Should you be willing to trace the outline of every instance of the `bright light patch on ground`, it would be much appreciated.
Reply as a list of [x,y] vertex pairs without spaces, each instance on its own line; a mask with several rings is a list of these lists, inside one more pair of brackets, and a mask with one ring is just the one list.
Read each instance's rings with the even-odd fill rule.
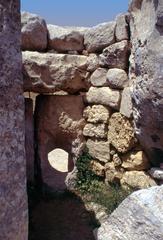
[[61,149],[57,148],[53,150],[54,151],[49,152],[48,156],[48,160],[51,166],[58,171],[63,172],[68,172],[68,153],[65,151]]

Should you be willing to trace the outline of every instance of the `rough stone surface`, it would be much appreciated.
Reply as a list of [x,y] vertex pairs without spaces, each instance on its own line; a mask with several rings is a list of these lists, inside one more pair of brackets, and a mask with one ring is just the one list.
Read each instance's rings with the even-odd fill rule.
[[20,5],[18,0],[13,1],[11,0],[6,1],[0,0],[0,79],[0,239],[9,240],[28,240],[28,218],[26,186],[26,175],[25,152],[24,146],[25,140],[24,125],[25,121],[24,116],[24,102],[22,80],[22,64],[20,46],[21,37],[20,14]]
[[23,52],[23,62],[24,70],[23,69],[24,76],[24,91],[31,91],[41,93],[50,93],[54,92],[58,90],[63,90],[72,93],[78,92],[78,91],[83,89],[87,89],[85,80],[87,76],[88,58],[85,56],[71,55],[61,54],[43,53],[31,52],[25,51],[27,52]]
[[90,87],[90,88],[86,95],[86,99],[88,103],[95,104],[101,104],[112,107],[113,108],[117,109],[119,108],[120,100],[121,96],[119,91],[111,89],[108,87],[103,87],[99,88],[95,87]]
[[110,162],[106,164],[105,167],[105,183],[120,183],[120,179],[121,180],[123,176],[123,172],[124,172],[122,168],[116,168],[113,162]]
[[122,95],[120,107],[120,113],[128,118],[131,118],[133,115],[133,105],[132,101],[131,92],[132,92],[130,87],[126,87],[122,92]]
[[119,113],[114,113],[111,117],[109,121],[109,125],[108,130],[109,128],[108,135],[108,141],[116,148],[118,152],[124,153],[128,151],[135,145],[136,141],[136,140],[133,127],[131,121],[129,121],[126,117]]
[[130,153],[129,153],[126,155],[122,156],[122,162],[123,160],[122,167],[128,170],[145,170],[149,169],[150,165],[148,160],[144,152],[142,151],[134,151]]
[[121,14],[117,16],[116,20],[116,24],[115,33],[116,41],[129,40],[129,30],[128,17],[130,17],[126,14]]
[[92,52],[94,53],[102,51],[104,48],[114,43],[115,41],[115,35],[114,37],[115,31],[115,27],[116,23],[114,22],[109,22],[107,23],[103,23],[98,25],[91,28],[87,31],[86,32],[84,36],[84,42],[86,49],[88,52]]
[[95,158],[102,162],[106,163],[107,162],[110,160],[110,146],[109,142],[104,141],[94,140],[88,139],[86,145],[88,149],[89,153],[92,158]]
[[38,16],[37,15],[25,12],[22,12],[21,17],[21,21],[22,29],[21,27],[22,41],[22,49],[24,50],[39,51],[43,51],[47,49],[47,39],[48,35],[47,32],[47,28],[45,20],[44,20]]
[[133,240],[137,239],[144,240],[148,239],[153,240],[163,240],[163,206],[162,202],[163,190],[163,186],[159,187],[158,186],[147,189],[140,190],[135,192],[123,201],[119,206],[111,215],[102,225],[97,231],[96,236],[96,240],[112,240],[116,239],[121,240]]
[[146,173],[147,172],[141,171],[128,171],[123,174],[123,177],[120,182],[122,186],[122,187],[127,188],[140,189],[151,187],[157,185],[154,179],[150,177],[151,176]]
[[95,160],[92,160],[91,163],[91,169],[95,174],[99,176],[104,177],[104,166],[102,164]]
[[83,131],[83,135],[89,137],[103,138],[107,138],[107,129],[106,124],[101,123],[97,124],[87,123],[84,128]]
[[[68,184],[71,185],[75,178],[75,162],[84,147],[82,133],[84,122],[82,115],[84,107],[82,97],[78,96],[72,96],[68,95],[62,96],[55,96],[41,95],[36,98],[36,109],[35,113],[36,129],[36,138],[35,140],[37,144],[37,157],[38,165],[41,170],[41,176],[44,186],[47,186],[53,190],[62,190],[66,188],[66,184],[63,184],[67,181]],[[64,173],[58,172],[56,169],[52,168],[48,161],[48,153],[57,148],[62,149],[68,153],[69,157],[68,172]]]
[[92,53],[91,55],[90,53],[87,59],[87,61],[88,69],[87,67],[88,72],[94,72],[99,66],[99,58],[97,54]]
[[131,20],[130,24],[131,30],[132,51],[130,73],[130,81],[133,81],[133,91],[132,95],[134,111],[134,119],[136,127],[136,132],[141,144],[149,155],[149,157],[154,165],[159,166],[159,162],[163,162],[163,90],[163,26],[162,22],[163,16],[163,4],[162,0],[146,1],[148,0],[138,1],[132,1],[130,6]]
[[89,106],[84,109],[83,116],[88,122],[93,123],[107,123],[111,114],[111,110],[108,108],[102,105],[92,105],[94,106]]
[[33,110],[33,100],[29,98],[25,98],[25,144],[26,160],[27,176],[27,180],[31,182],[35,181],[34,180],[34,127]]
[[100,61],[100,66],[110,68],[118,68],[126,70],[128,69],[128,65],[129,49],[129,45],[127,40],[126,40],[113,44],[110,46],[104,49],[102,54],[100,56],[99,63]]
[[151,168],[148,172],[154,179],[163,180],[163,169],[157,168]]
[[69,27],[64,27],[53,25],[47,25],[48,31],[48,38],[49,36],[48,43],[48,47],[49,49],[53,49],[59,52],[73,51],[77,51],[81,52],[84,48],[84,36],[83,38],[84,31],[88,30],[85,28]]
[[95,70],[95,71],[91,76],[89,80],[93,86],[97,87],[106,86],[108,85],[106,80],[107,70],[108,69],[103,68],[99,68]]
[[108,85],[112,88],[118,89],[122,89],[128,85],[128,78],[127,74],[124,70],[116,68],[111,68],[113,69],[109,69],[107,73],[107,81]]

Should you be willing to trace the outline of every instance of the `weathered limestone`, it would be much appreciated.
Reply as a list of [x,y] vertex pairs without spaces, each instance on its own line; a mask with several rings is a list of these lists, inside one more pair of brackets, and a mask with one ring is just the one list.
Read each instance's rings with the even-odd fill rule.
[[112,88],[118,89],[122,89],[128,85],[128,78],[127,74],[124,70],[116,68],[111,68],[113,69],[109,69],[107,73],[107,81],[108,85]]
[[111,117],[109,121],[109,125],[108,130],[109,128],[108,135],[108,141],[116,148],[118,152],[124,153],[128,151],[132,148],[133,148],[136,142],[136,139],[134,135],[134,130],[131,122],[124,116],[119,113],[114,113]]
[[128,118],[131,118],[133,115],[133,107],[131,93],[132,91],[130,87],[127,87],[122,91],[122,95],[120,107],[120,113]]
[[89,80],[92,85],[96,87],[107,86],[107,84],[108,86],[106,77],[107,73],[107,69],[103,68],[100,68],[96,69],[96,71],[94,71],[90,78],[90,80]]
[[86,28],[80,28],[82,29],[75,27],[63,27],[49,24],[48,26],[47,24],[48,32],[48,39],[49,37],[48,44],[48,48],[56,50],[58,52],[74,51],[78,51],[81,52],[84,48],[84,36],[83,38],[84,32],[88,29]]
[[111,114],[111,110],[108,108],[102,105],[95,105],[91,106],[93,107],[89,106],[84,109],[83,116],[88,122],[93,123],[107,123]]
[[104,177],[104,166],[102,164],[95,160],[92,160],[91,163],[91,170],[98,176]]
[[118,110],[120,101],[121,96],[119,91],[111,89],[108,87],[103,87],[99,88],[95,87],[90,87],[90,88],[86,95],[86,99],[88,103],[95,104],[102,104],[111,107]]
[[93,52],[94,53],[102,51],[104,48],[114,43],[115,41],[115,37],[114,35],[115,31],[115,27],[116,23],[114,22],[109,22],[107,23],[103,23],[93,27],[86,31],[85,35],[84,36],[84,43],[87,51],[91,53]]
[[61,54],[43,53],[31,52],[25,51],[27,52],[23,52],[23,61],[24,71],[23,69],[24,77],[24,91],[31,91],[41,93],[51,93],[58,90],[63,90],[68,92],[73,93],[77,92],[82,89],[87,89],[85,80],[87,76],[88,58],[85,56],[71,55]]
[[33,110],[33,100],[29,98],[25,98],[25,144],[26,160],[27,176],[27,180],[31,182],[35,181],[34,180],[34,127]]
[[27,204],[26,181],[25,148],[24,147],[25,140],[24,117],[24,102],[22,80],[22,64],[20,46],[21,35],[20,16],[20,5],[18,0],[13,1],[9,0],[8,1],[0,0],[0,76],[0,239],[9,240],[28,240],[28,215]]
[[111,240],[115,239],[122,240],[136,240],[134,239],[144,240],[148,239],[153,240],[163,240],[163,207],[162,202],[163,190],[163,186],[160,187],[154,187],[147,189],[137,191],[133,193],[120,204],[119,206],[111,215],[102,225],[97,231],[97,240]]
[[129,15],[127,14],[121,14],[117,16],[116,21],[115,35],[117,43],[119,41],[125,40],[129,40],[129,28],[128,19]]
[[103,138],[107,138],[107,128],[105,124],[101,123],[102,124],[97,124],[87,123],[84,128],[83,131],[83,135],[89,137]]
[[[62,190],[66,188],[65,181],[69,184],[73,185],[72,184],[76,175],[75,167],[74,165],[76,160],[80,154],[84,146],[83,141],[84,141],[82,133],[84,122],[82,115],[84,107],[82,97],[80,96],[72,96],[68,95],[62,96],[55,96],[41,95],[37,97],[35,114],[36,128],[37,157],[38,164],[41,170],[41,177],[44,185],[54,190]],[[68,173],[61,173],[57,171],[51,167],[48,161],[48,153],[57,148],[62,149],[69,153],[69,160]],[[57,189],[57,185],[62,188],[63,189]]]
[[100,56],[100,65],[101,67],[114,68],[118,68],[126,70],[128,69],[128,65],[129,49],[129,45],[127,40],[126,40],[113,44],[110,46],[104,49],[102,54]]
[[141,144],[145,149],[154,165],[159,166],[159,162],[163,162],[163,90],[163,36],[163,26],[162,22],[163,16],[163,5],[161,0],[155,1],[157,0],[149,1],[145,0],[141,1],[132,1],[130,6],[131,20],[130,26],[131,28],[132,54],[130,62],[132,63],[130,69],[130,81],[133,81],[133,91],[132,95],[134,112],[134,119],[136,127],[136,132]]
[[109,142],[104,141],[94,140],[88,139],[86,143],[86,147],[88,148],[88,151],[91,157],[94,159],[94,158],[97,159],[102,162],[107,163],[110,159],[110,146]]
[[123,176],[123,172],[124,172],[122,168],[116,168],[113,162],[110,162],[106,164],[105,167],[105,178],[106,176],[105,181],[107,183],[120,183],[120,179],[121,180]]
[[144,152],[142,151],[136,151],[138,152],[133,152],[129,153],[126,155],[122,156],[122,162],[123,160],[122,166],[124,169],[131,170],[145,170],[149,169],[149,162]]
[[39,51],[43,51],[47,49],[47,39],[48,35],[47,28],[45,20],[44,20],[38,16],[37,15],[25,12],[22,12],[21,17],[21,22],[22,28],[21,27],[22,40],[22,49],[24,50]]
[[143,171],[129,171],[124,173],[122,178],[120,182],[122,186],[122,187],[126,188],[141,189],[150,187],[155,186],[157,185],[154,179],[149,176],[151,175],[149,175]]

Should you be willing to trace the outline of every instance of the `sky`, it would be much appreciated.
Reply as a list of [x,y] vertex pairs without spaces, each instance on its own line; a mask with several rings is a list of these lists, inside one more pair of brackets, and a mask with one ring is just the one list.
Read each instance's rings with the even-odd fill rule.
[[44,18],[47,23],[64,26],[93,26],[103,22],[111,21],[120,13],[126,12],[128,8],[128,0],[21,0],[21,10],[37,14]]

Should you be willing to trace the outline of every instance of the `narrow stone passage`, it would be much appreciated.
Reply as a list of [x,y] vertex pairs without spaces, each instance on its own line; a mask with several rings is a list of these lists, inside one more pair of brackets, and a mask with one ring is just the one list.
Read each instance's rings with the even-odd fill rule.
[[88,212],[85,208],[84,204],[81,199],[74,194],[70,193],[67,193],[60,195],[46,199],[42,199],[36,206],[31,209],[30,218],[30,229],[29,240],[94,240],[93,229],[99,226],[95,217],[94,212]]

